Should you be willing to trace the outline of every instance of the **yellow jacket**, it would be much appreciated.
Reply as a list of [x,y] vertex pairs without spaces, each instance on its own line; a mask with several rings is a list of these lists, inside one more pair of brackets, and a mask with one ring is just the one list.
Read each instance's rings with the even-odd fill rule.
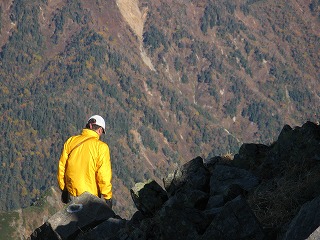
[[[63,148],[59,162],[57,178],[60,189],[62,190],[66,188],[72,196],[78,196],[86,191],[96,196],[100,197],[100,193],[106,200],[112,198],[112,183],[111,185],[112,174],[109,148],[107,144],[99,140],[99,135],[95,131],[88,129],[83,129],[81,135],[73,136],[66,141]],[[84,142],[76,148],[76,145],[88,138],[93,138]]]

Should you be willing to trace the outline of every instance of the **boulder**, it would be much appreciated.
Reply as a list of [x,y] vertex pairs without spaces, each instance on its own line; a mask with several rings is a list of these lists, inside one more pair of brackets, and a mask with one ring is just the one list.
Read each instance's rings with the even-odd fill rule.
[[243,144],[242,144],[239,150],[239,153],[234,155],[233,163],[235,166],[249,170],[255,169],[257,167],[263,162],[266,156],[270,149],[270,147],[266,145],[263,144],[245,143]]
[[217,165],[214,170],[210,179],[210,195],[225,194],[232,187],[234,188],[234,185],[238,185],[241,188],[246,191],[249,191],[255,187],[259,184],[259,180],[255,175],[248,171],[244,169],[241,169],[236,167],[221,165]]
[[217,194],[219,195],[214,195],[210,196],[210,197],[207,203],[206,209],[208,209],[220,207],[224,205],[224,196],[221,194]]
[[290,165],[299,165],[304,168],[311,168],[320,161],[320,149],[319,145],[320,133],[320,125],[311,122],[307,122],[300,127],[291,128],[290,126],[286,125],[283,128],[278,138],[271,147],[266,158],[260,166],[257,172],[258,175],[266,179],[271,179],[276,177],[283,171],[285,166]]
[[157,224],[158,234],[155,239],[169,239],[167,240],[175,239],[179,239],[183,240],[188,239],[198,239],[200,235],[204,233],[206,229],[210,224],[211,220],[206,214],[201,211],[194,208],[187,208],[176,203],[174,203],[169,200],[157,214],[152,221]]
[[175,194],[175,196],[173,196],[179,204],[185,207],[189,207],[194,208],[201,210],[205,209],[206,208],[209,197],[209,194],[205,192],[195,189],[183,189]]
[[283,240],[294,240],[307,239],[310,235],[310,239],[312,239],[312,233],[314,233],[313,236],[319,236],[318,233],[317,229],[320,225],[320,196],[313,200],[304,204],[301,208],[299,212],[296,216],[291,222],[290,224]]
[[169,196],[171,196],[182,189],[195,189],[200,190],[204,192],[209,192],[209,187],[210,173],[204,165],[203,159],[200,156],[194,159],[183,165],[172,174],[167,177],[163,179],[164,186]]
[[123,219],[119,218],[110,218],[93,228],[92,230],[87,232],[81,233],[79,235],[76,239],[79,240],[108,240],[112,239],[117,236],[118,232],[123,228],[126,226],[127,221]]
[[259,222],[250,208],[246,201],[243,197],[240,196],[228,202],[214,218],[210,225],[206,230],[204,234],[198,239],[203,240],[219,239],[220,240],[233,240],[256,239],[264,239],[265,235]]
[[62,238],[55,232],[53,230],[51,226],[48,222],[45,222],[44,224],[33,231],[33,232],[28,239],[29,240],[48,240],[46,239],[55,240],[62,240]]
[[149,180],[149,181],[142,183],[136,183],[134,187],[130,189],[131,196],[135,205],[139,211],[145,215],[149,216],[153,216],[156,211],[160,209],[163,204],[168,198],[167,193],[163,189],[157,182],[153,180]]
[[[62,240],[67,239],[75,239],[80,232],[85,232],[93,228],[104,221],[115,216],[115,213],[109,208],[104,200],[97,197],[87,192],[86,192],[81,195],[65,206],[65,208],[58,212],[48,219],[48,221],[40,227],[29,237],[33,240],[56,239]],[[53,235],[57,238],[47,238],[46,235],[48,235],[53,236]]]

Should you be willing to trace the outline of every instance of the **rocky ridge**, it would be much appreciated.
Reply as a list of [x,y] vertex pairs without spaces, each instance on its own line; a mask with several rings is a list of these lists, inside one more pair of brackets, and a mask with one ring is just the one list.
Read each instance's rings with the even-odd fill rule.
[[320,125],[311,122],[307,122],[300,127],[293,128],[288,125],[284,126],[277,140],[272,145],[254,144],[243,144],[233,159],[223,156],[217,156],[207,160],[197,157],[188,162],[163,179],[163,187],[154,180],[138,183],[131,189],[131,196],[137,208],[136,212],[130,220],[123,219],[105,205],[104,201],[86,193],[54,215],[43,225],[34,231],[29,239],[102,239],[202,239],[281,239],[286,240],[319,239],[320,213],[319,215],[320,193],[319,183],[320,179]]

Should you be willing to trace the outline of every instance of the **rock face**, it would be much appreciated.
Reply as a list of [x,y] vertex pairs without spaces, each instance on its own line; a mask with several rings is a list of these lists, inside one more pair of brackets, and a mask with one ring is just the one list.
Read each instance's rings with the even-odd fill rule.
[[[261,144],[244,144],[233,160],[218,156],[205,161],[200,157],[191,160],[163,179],[163,188],[155,180],[150,180],[144,183],[137,183],[131,190],[131,196],[138,210],[130,220],[122,219],[116,215],[95,197],[87,194],[81,197],[78,203],[71,203],[62,211],[54,215],[42,226],[36,230],[30,238],[35,239],[124,239],[133,240],[162,239],[198,239],[202,240],[217,239],[224,239],[228,240],[237,239],[277,239],[282,240],[319,239],[320,220],[319,216],[320,194],[320,125],[308,122],[301,127],[292,128],[288,126],[284,127],[277,141],[269,146]],[[78,206],[74,204],[83,204],[83,209],[74,213],[69,213],[65,210],[73,206],[76,212]]]

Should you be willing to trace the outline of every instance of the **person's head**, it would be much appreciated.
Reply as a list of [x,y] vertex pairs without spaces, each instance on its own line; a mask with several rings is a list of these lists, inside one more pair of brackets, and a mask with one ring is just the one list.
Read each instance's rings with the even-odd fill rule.
[[92,115],[88,120],[87,125],[86,123],[86,128],[90,129],[95,131],[100,135],[105,133],[105,122],[103,118],[99,115]]

